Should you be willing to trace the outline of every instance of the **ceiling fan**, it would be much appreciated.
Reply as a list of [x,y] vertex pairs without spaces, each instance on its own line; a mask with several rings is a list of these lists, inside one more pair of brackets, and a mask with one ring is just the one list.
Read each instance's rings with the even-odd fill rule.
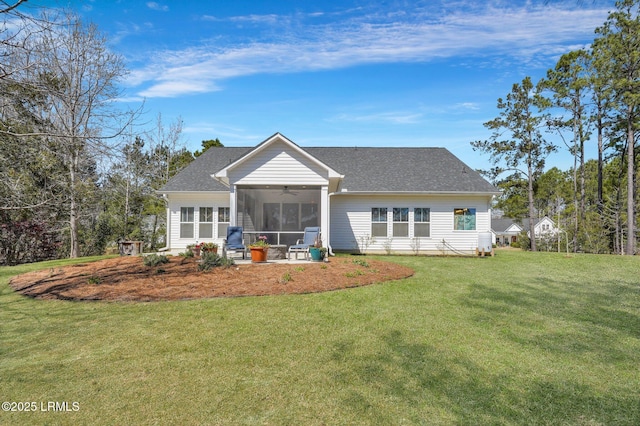
[[289,186],[285,186],[284,185],[283,190],[280,195],[290,195],[295,196],[299,193],[298,192],[292,191],[287,187]]

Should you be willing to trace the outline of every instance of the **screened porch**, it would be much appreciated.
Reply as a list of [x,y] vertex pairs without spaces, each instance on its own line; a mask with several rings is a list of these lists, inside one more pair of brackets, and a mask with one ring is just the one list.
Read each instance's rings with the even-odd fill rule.
[[273,245],[293,245],[299,239],[303,237],[305,227],[321,225],[320,211],[321,197],[321,188],[306,186],[270,186],[237,186],[236,191],[236,203],[237,209],[236,224],[243,227],[245,244],[251,244],[260,236],[266,236],[269,243]]

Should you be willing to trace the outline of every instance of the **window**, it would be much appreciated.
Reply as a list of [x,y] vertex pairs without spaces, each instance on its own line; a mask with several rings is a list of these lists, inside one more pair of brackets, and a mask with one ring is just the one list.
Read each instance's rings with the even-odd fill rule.
[[414,237],[430,237],[430,208],[414,208]]
[[454,208],[454,230],[476,230],[476,209],[472,208]]
[[230,207],[218,207],[218,238],[225,238],[227,234],[227,229],[230,223]]
[[370,210],[372,214],[371,219],[372,224],[371,235],[373,237],[387,237],[387,208],[375,207]]
[[180,238],[194,238],[194,207],[181,207],[180,222]]
[[409,237],[409,208],[397,208],[393,207],[393,237]]
[[213,238],[213,207],[200,207],[199,212],[199,238]]

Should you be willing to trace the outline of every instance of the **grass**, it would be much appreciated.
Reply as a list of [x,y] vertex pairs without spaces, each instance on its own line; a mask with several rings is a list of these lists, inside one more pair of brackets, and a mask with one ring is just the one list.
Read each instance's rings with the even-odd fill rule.
[[[0,412],[0,424],[493,424],[640,425],[640,305],[640,258],[501,251],[495,258],[454,258],[392,257],[387,259],[416,268],[416,276],[402,281],[319,294],[147,303],[110,303],[31,300],[14,294],[6,284],[12,275],[29,270],[57,267],[70,261],[0,268],[0,401],[37,402],[37,412]],[[78,403],[79,411],[42,411],[49,401]]]

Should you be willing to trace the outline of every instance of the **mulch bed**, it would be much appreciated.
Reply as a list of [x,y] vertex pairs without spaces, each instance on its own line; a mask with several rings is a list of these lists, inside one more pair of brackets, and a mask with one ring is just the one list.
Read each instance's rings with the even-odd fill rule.
[[367,285],[405,278],[413,275],[414,270],[394,263],[368,259],[360,256],[331,258],[330,262],[293,263],[239,264],[226,269],[218,268],[205,272],[199,272],[195,258],[169,257],[169,262],[155,267],[146,267],[140,257],[122,257],[27,273],[14,277],[9,284],[17,293],[40,299],[131,301],[151,301],[282,294],[313,293]]

